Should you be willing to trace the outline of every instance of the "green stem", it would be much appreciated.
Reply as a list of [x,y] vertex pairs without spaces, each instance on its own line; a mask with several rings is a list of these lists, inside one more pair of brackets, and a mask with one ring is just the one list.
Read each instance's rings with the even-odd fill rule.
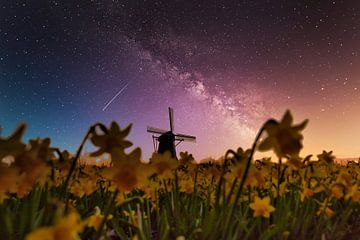
[[279,198],[280,191],[281,177],[281,173],[282,159],[283,158],[279,157],[279,163],[277,171],[278,172],[277,176],[278,174],[277,189],[277,198]]
[[246,165],[244,172],[241,179],[240,184],[235,200],[233,210],[231,214],[231,215],[233,214],[235,210],[235,206],[236,206],[239,199],[244,185],[249,171],[252,159],[256,149],[257,143],[259,140],[268,122],[266,122],[259,131],[252,146],[251,152],[247,162]]
[[232,150],[228,150],[225,155],[224,163],[223,163],[221,171],[222,171],[221,174],[217,187],[215,198],[215,208],[218,209],[219,207],[220,200],[221,194],[221,188],[223,184],[224,178],[225,172],[226,174],[227,162],[227,156],[230,154],[234,154],[235,157],[236,155],[236,153]]
[[228,232],[228,229],[230,220],[234,214],[236,210],[238,201],[240,197],[245,181],[249,171],[252,159],[256,149],[257,143],[265,129],[265,127],[268,123],[268,122],[273,120],[268,120],[261,128],[258,133],[252,146],[252,148],[248,159],[246,165],[244,172],[241,179],[239,188],[236,195],[234,203],[232,206],[230,214],[228,214],[227,219],[225,225],[225,233],[227,236]]
[[226,203],[230,203],[232,195],[233,195],[234,190],[237,183],[237,178],[235,178],[233,182],[229,193],[227,199]]
[[95,125],[90,127],[82,141],[80,146],[79,147],[73,160],[68,174],[63,185],[62,190],[62,195],[63,199],[66,199],[67,197],[67,188],[70,180],[74,171],[75,171],[78,160],[80,156],[82,150],[87,140],[91,133],[92,133],[95,131],[95,127],[98,125],[96,123]]
[[111,199],[110,199],[104,216],[98,230],[95,235],[95,238],[93,239],[100,239],[102,232],[102,231],[109,216],[112,210],[117,196],[119,192],[116,190],[113,195]]

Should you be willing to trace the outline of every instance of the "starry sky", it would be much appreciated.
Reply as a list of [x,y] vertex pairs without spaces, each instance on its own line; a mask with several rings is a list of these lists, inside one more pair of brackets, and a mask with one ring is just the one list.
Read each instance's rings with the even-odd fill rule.
[[337,157],[360,157],[360,2],[356,0],[339,1],[281,0],[211,0],[203,1],[135,0],[39,1],[0,0],[0,124],[3,128],[2,135],[7,135],[21,122],[28,122],[28,128],[25,138],[51,137],[54,146],[75,151],[90,125],[98,121],[108,124],[114,119],[123,127],[133,122],[133,130],[128,138],[143,149],[143,158],[148,158],[153,150],[151,135],[145,131],[147,126],[169,129],[167,106],[173,106],[176,132],[197,136],[197,143],[182,143],[177,151],[188,150],[198,159],[209,157],[217,158],[230,148],[249,148],[261,124],[270,117],[280,119],[287,108],[291,110],[297,123],[308,117],[310,121],[304,132],[304,149],[302,154],[312,153],[317,154],[324,150],[333,150]]

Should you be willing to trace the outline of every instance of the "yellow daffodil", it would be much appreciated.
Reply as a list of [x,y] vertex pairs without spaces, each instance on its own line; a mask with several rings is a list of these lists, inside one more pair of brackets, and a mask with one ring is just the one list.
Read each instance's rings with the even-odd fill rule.
[[326,201],[322,203],[319,203],[320,206],[316,214],[319,216],[320,215],[324,213],[327,217],[331,217],[334,213],[332,209],[330,208],[330,204]]
[[[95,213],[88,218],[87,221],[87,226],[90,227],[94,228],[97,232],[99,229],[100,225],[102,222],[104,218],[104,215],[101,214],[101,211],[99,207],[97,205],[95,208]],[[108,221],[114,217],[110,214],[107,218]]]
[[159,191],[159,186],[157,182],[153,181],[148,181],[146,185],[143,189],[144,193],[145,196],[149,199],[154,202],[156,201],[156,196],[158,189]]
[[255,201],[249,204],[250,208],[254,210],[254,217],[263,216],[261,217],[269,218],[271,212],[275,211],[275,208],[270,204],[270,200],[271,201],[269,196],[262,198],[257,197],[259,196],[255,196],[254,200]]
[[351,186],[352,184],[352,177],[350,173],[344,169],[342,169],[337,176],[336,181],[338,183],[342,184],[346,186]]
[[360,193],[358,185],[354,184],[356,185],[350,186],[348,186],[347,191],[347,195],[346,193],[345,199],[347,199],[352,198],[350,199],[354,202],[360,202]]
[[343,197],[344,197],[344,186],[342,184],[336,183],[338,184],[333,184],[331,187],[330,193],[331,191],[331,196],[339,200],[340,199]]
[[100,147],[96,152],[91,153],[91,156],[99,156],[104,153],[108,153],[111,155],[111,159],[113,163],[121,161],[124,156],[124,150],[127,148],[132,146],[131,142],[125,139],[130,132],[132,125],[127,126],[123,131],[116,122],[112,122],[109,129],[106,130],[105,134],[99,134],[96,132],[92,133],[90,139],[95,146]]
[[289,168],[291,170],[298,170],[302,168],[303,167],[302,158],[296,156],[292,156],[290,157],[289,157],[286,163],[286,164]]
[[151,158],[150,161],[151,166],[154,168],[155,173],[164,178],[170,178],[174,176],[172,170],[175,170],[179,165],[178,161],[175,159],[171,157],[171,153],[168,151],[162,154],[160,153],[154,153]]
[[25,149],[25,145],[21,140],[26,128],[26,124],[21,124],[8,138],[4,138],[0,137],[0,163],[4,157],[9,156],[13,156],[15,157],[21,153]]
[[[128,219],[131,224],[137,227],[139,226],[141,219],[147,219],[147,217],[143,211],[142,214],[139,210],[137,211],[132,210],[128,211],[123,211],[124,214]],[[140,215],[137,214],[139,214],[140,212]]]
[[83,225],[81,221],[78,213],[73,212],[59,220],[54,226],[41,227],[35,230],[26,236],[24,240],[40,240],[38,239],[47,240],[69,240],[80,239],[78,234],[82,232],[83,228]]
[[[287,184],[288,186],[287,182],[282,182],[279,187],[279,191],[278,191],[277,187],[274,187],[278,185],[277,184],[278,180],[276,179],[275,178],[272,185],[272,189],[273,195],[275,198],[283,196],[284,196],[285,193],[288,192]],[[278,195],[279,192],[279,196]]]
[[19,169],[20,174],[18,180],[18,186],[17,195],[21,197],[25,195],[32,190],[33,186],[38,183],[45,182],[46,178],[49,173],[50,169],[48,162],[53,155],[53,150],[50,146],[50,139],[46,138],[47,139],[42,139],[30,140],[25,151],[24,151],[16,157],[13,166]]
[[301,193],[300,194],[300,199],[302,203],[305,199],[305,198],[309,198],[313,196],[316,193],[313,190],[307,187],[304,187]]
[[151,167],[147,164],[140,162],[141,150],[138,148],[125,156],[124,160],[120,163],[112,166],[103,170],[102,171],[102,176],[107,179],[111,181],[118,190],[123,191],[131,191],[135,189],[145,185],[147,181],[149,176],[153,174]]
[[334,163],[335,158],[336,157],[332,155],[333,151],[328,151],[330,152],[324,151],[322,153],[317,155],[319,161],[327,164],[331,164]]
[[96,180],[93,180],[89,178],[81,178],[71,183],[70,188],[70,192],[79,197],[88,196],[98,189],[97,188]]
[[[267,174],[267,172],[258,170],[254,165],[251,165],[248,172],[245,182],[245,186],[254,187],[263,187],[265,184],[265,178]],[[231,183],[235,177],[239,180],[241,179],[243,174],[244,174],[245,165],[245,161],[241,161],[243,162],[237,162],[236,165],[232,166],[231,167],[230,171],[231,170],[230,174],[227,174],[226,177]]]
[[278,157],[283,157],[287,155],[296,156],[298,155],[302,147],[302,141],[303,137],[300,133],[307,125],[308,120],[303,121],[301,124],[292,126],[293,118],[290,112],[287,110],[281,121],[277,122],[276,120],[268,121],[265,126],[265,130],[268,136],[259,144],[258,149],[261,151],[265,151],[273,149]]
[[187,179],[181,178],[179,181],[180,190],[183,192],[188,193],[192,193],[194,190],[194,181],[190,178],[185,178]]
[[184,165],[190,163],[194,161],[194,157],[186,151],[184,152],[180,152],[179,156],[180,155],[179,163],[182,165]]
[[117,206],[120,205],[125,202],[126,198],[126,193],[125,192],[117,194],[116,199],[115,197],[115,202]]

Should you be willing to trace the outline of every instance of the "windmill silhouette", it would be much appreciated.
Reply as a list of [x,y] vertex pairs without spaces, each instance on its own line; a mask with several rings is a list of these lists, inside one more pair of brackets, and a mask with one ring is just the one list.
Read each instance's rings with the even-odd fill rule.
[[163,153],[167,151],[171,152],[172,157],[177,159],[176,154],[176,146],[178,146],[181,142],[185,141],[192,142],[196,142],[196,137],[194,136],[184,134],[180,134],[174,133],[174,115],[173,110],[170,106],[168,109],[169,113],[170,131],[157,128],[153,127],[147,127],[147,132],[152,133],[153,143],[154,147],[154,151],[156,151],[156,148],[158,153]]

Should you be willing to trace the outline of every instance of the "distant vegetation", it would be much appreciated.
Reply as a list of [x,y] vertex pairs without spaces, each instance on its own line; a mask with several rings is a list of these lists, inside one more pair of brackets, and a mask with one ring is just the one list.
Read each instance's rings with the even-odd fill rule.
[[[131,130],[131,125],[122,130],[115,121],[108,127],[99,123],[90,127],[75,155],[50,146],[50,139],[33,139],[26,144],[21,141],[26,125],[20,125],[8,138],[0,137],[0,239],[54,239],[58,240],[81,239],[285,239],[358,239],[360,235],[360,166],[358,161],[351,161],[342,165],[335,163],[333,153],[325,151],[316,157],[299,155],[302,145],[302,131],[306,126],[307,120],[295,126],[290,111],[279,121],[270,118],[261,128],[251,149],[228,150],[222,161],[197,164],[191,154],[182,151],[178,160],[172,158],[170,153],[161,154],[153,153],[149,163],[141,163],[141,150],[137,147],[130,152],[125,150],[133,145],[126,139]],[[98,150],[92,153],[92,157],[109,156],[111,162],[106,166],[87,165],[79,160],[84,144],[89,140]],[[265,151],[272,150],[278,158],[276,162],[266,158],[253,160],[255,151]]]

